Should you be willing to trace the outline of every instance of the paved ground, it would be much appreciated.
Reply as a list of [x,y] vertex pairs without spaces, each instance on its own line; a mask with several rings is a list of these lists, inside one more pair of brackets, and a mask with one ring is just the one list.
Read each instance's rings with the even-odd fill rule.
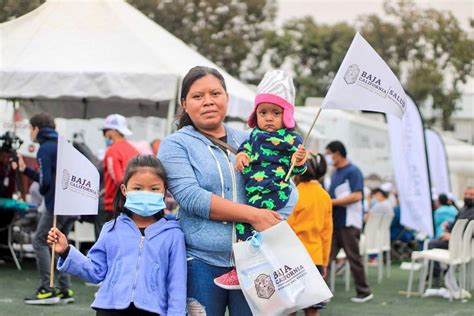
[[[356,315],[366,316],[370,315],[423,316],[469,316],[474,315],[474,298],[466,303],[455,301],[450,304],[448,300],[441,298],[425,298],[415,297],[408,299],[398,294],[398,290],[405,290],[409,272],[398,269],[394,264],[392,279],[385,279],[381,285],[377,285],[375,279],[376,272],[374,267],[370,271],[370,282],[373,287],[375,298],[372,302],[360,305],[352,303],[348,300],[353,294],[353,286],[350,292],[345,292],[341,277],[337,280],[335,297],[322,314],[327,316],[332,315]],[[89,307],[93,299],[93,294],[97,289],[93,287],[87,287],[80,279],[73,279],[73,288],[76,294],[76,303],[67,305],[43,306],[28,306],[23,303],[23,298],[31,294],[37,286],[37,277],[33,260],[22,263],[24,271],[17,271],[12,263],[0,264],[0,315],[16,315],[20,316],[39,315],[64,315],[75,316],[96,314]]]

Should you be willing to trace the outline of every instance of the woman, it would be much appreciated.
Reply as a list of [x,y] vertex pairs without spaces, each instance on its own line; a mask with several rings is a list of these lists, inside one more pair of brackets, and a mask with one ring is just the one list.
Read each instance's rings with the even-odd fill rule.
[[[332,205],[331,198],[318,181],[324,177],[327,168],[324,156],[320,154],[315,155],[311,154],[306,161],[307,169],[305,173],[301,175],[295,176],[295,180],[300,198],[292,214],[288,219],[288,223],[292,228],[305,246],[313,261],[323,277],[325,277],[329,260],[333,232]],[[309,307],[304,310],[306,316],[319,316],[319,310],[325,307],[325,303],[320,303]]]
[[[234,170],[235,156],[232,152],[232,148],[237,148],[248,137],[246,133],[234,130],[224,124],[229,99],[223,77],[216,69],[198,66],[191,69],[183,80],[181,90],[181,114],[179,118],[178,131],[161,141],[159,156],[165,167],[170,190],[180,206],[178,214],[185,235],[188,259],[188,314],[193,315],[204,313],[215,316],[224,315],[227,307],[231,315],[252,315],[241,290],[229,291],[218,287],[213,283],[214,278],[230,271],[233,264],[231,252],[234,239],[234,222],[250,223],[258,231],[264,230],[278,223],[283,218],[277,212],[256,208],[243,204],[245,200],[244,185],[240,175]],[[293,190],[289,203],[297,204],[297,190]]]

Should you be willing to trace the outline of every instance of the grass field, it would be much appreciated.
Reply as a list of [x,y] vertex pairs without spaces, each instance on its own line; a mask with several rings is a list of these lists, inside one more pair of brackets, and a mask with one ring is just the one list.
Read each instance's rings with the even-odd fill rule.
[[[426,298],[414,297],[408,299],[398,294],[398,290],[406,290],[408,272],[400,270],[396,264],[392,269],[392,279],[385,279],[381,285],[376,284],[375,278],[376,274],[375,268],[371,268],[369,278],[375,297],[373,301],[365,304],[354,304],[348,300],[354,294],[352,285],[350,292],[345,292],[342,277],[337,279],[335,296],[322,314],[327,316],[340,315],[362,316],[375,315],[420,316],[470,316],[474,315],[474,298],[466,303],[455,301],[451,303],[445,299],[437,297]],[[40,306],[28,306],[23,303],[23,298],[32,294],[37,286],[37,275],[33,261],[24,261],[22,264],[24,271],[17,271],[12,263],[0,264],[0,315],[14,315],[18,316],[41,315],[66,315],[70,316],[91,315],[95,314],[89,306],[92,302],[94,293],[98,288],[85,286],[81,280],[73,278],[73,288],[75,292],[76,302],[68,305]]]

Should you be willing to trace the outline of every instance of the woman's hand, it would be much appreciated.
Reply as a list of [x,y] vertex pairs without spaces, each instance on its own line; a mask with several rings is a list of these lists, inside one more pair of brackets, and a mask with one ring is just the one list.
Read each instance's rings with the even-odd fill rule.
[[26,165],[22,156],[20,155],[18,155],[18,162],[14,161],[11,162],[12,169],[15,170],[18,168],[20,172],[24,172],[25,168],[26,170]]
[[239,154],[236,156],[235,163],[235,169],[240,172],[242,172],[243,169],[249,165],[250,160],[247,154]]
[[266,209],[259,209],[255,208],[254,219],[250,224],[259,232],[263,231],[279,223],[282,219],[281,215],[274,211],[273,211]]
[[55,228],[51,228],[50,232],[49,230],[47,241],[48,243],[52,248],[54,245],[54,251],[59,254],[61,254],[65,252],[68,246],[68,242],[66,237],[59,229]]
[[295,152],[292,157],[292,161],[295,165],[299,166],[303,164],[306,160],[307,151],[306,150],[303,144],[300,144]]

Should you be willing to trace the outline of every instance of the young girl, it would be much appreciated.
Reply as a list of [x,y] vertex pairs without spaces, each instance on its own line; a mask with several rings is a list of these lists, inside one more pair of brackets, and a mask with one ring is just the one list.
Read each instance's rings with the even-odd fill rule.
[[86,257],[71,245],[69,245],[65,235],[58,230],[51,229],[48,236],[48,242],[60,256],[58,263],[58,270],[67,272],[92,283],[103,282],[91,307],[97,311],[97,315],[186,315],[186,259],[184,241],[184,236],[179,225],[176,221],[165,218],[163,213],[165,208],[164,195],[166,188],[166,176],[161,162],[153,156],[137,156],[128,163],[123,181],[114,200],[115,219],[105,224],[98,239]]
[[[284,180],[293,161],[295,165],[291,175],[303,174],[305,170],[306,151],[302,143],[301,136],[292,131],[295,127],[294,108],[295,90],[292,79],[287,73],[281,70],[273,70],[266,73],[257,89],[254,109],[248,120],[248,125],[253,128],[249,139],[240,145],[236,159],[235,168],[243,174],[245,185],[247,204],[259,208],[277,210],[284,214],[291,214],[294,205],[287,205],[291,190],[291,185]],[[215,279],[215,284],[226,289],[240,289],[236,271],[234,269],[229,272]],[[251,225],[244,223],[236,223],[236,236],[237,242],[246,240],[251,236],[254,229]]]
[[[324,177],[327,167],[326,162],[323,155],[319,154],[316,155],[310,154],[306,162],[307,170],[303,175],[294,176],[294,180],[297,185],[297,189],[299,193],[299,199],[292,214],[289,217],[287,221],[304,245],[306,249],[312,258],[314,263],[324,278],[326,273],[331,249],[333,227],[332,210],[332,203],[331,198],[318,181]],[[305,308],[305,316],[315,316],[319,315],[319,310],[325,307],[324,302]]]

